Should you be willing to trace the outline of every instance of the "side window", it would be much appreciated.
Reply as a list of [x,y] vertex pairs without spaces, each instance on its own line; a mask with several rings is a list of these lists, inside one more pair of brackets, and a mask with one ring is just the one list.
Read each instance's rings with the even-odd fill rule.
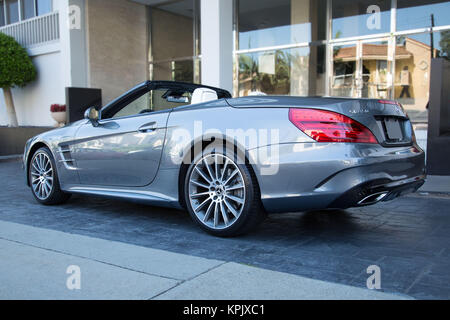
[[128,104],[120,110],[113,115],[112,118],[117,118],[135,115],[152,111],[150,102],[151,92],[147,92],[138,98],[134,100]]
[[152,109],[155,111],[171,109],[179,106],[186,105],[191,103],[192,93],[185,91],[176,91],[169,89],[156,89],[152,91],[151,98]]
[[104,119],[109,118],[118,118],[159,111],[171,109],[175,107],[190,104],[191,100],[191,93],[186,91],[175,91],[172,89],[154,89],[140,96],[115,112],[109,113],[109,115],[105,115]]

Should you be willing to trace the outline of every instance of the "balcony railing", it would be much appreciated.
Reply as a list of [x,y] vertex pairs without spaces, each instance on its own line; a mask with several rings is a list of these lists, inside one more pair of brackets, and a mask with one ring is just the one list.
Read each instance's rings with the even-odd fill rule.
[[24,47],[30,47],[58,40],[60,36],[59,27],[59,16],[58,12],[53,12],[48,14],[25,20],[20,22],[5,26],[0,28],[0,32],[4,33],[13,37]]

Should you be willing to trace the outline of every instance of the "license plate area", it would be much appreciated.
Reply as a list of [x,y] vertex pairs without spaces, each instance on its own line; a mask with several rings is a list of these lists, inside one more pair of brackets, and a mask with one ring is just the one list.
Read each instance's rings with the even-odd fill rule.
[[409,122],[409,119],[407,118],[395,116],[375,116],[379,129],[383,132],[384,136],[384,141],[380,143],[385,146],[391,146],[410,145],[412,142],[412,128]]
[[387,139],[391,141],[401,141],[404,139],[402,127],[403,125],[403,121],[399,120],[398,118],[392,117],[387,117],[383,119],[385,128],[386,130]]

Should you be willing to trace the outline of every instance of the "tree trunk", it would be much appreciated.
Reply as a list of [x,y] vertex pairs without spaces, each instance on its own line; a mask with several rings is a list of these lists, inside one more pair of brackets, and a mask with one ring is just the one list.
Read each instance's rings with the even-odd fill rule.
[[11,92],[11,88],[7,87],[3,89],[5,100],[6,108],[9,118],[11,128],[12,127],[17,127],[18,123],[14,105],[12,94]]

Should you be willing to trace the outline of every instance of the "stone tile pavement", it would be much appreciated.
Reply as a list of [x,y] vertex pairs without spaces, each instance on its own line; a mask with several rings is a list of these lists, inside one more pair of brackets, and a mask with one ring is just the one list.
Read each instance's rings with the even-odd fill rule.
[[243,237],[228,239],[215,238],[204,233],[193,224],[186,212],[148,206],[120,201],[80,196],[74,196],[67,204],[57,207],[44,207],[35,202],[24,182],[19,161],[0,162],[0,180],[3,186],[0,196],[0,220],[120,242],[204,258],[238,263],[330,282],[365,288],[368,266],[375,264],[381,267],[381,283],[382,291],[408,295],[416,298],[433,299],[450,299],[450,197],[417,194],[373,206],[338,211],[302,212],[272,215],[255,231]]

